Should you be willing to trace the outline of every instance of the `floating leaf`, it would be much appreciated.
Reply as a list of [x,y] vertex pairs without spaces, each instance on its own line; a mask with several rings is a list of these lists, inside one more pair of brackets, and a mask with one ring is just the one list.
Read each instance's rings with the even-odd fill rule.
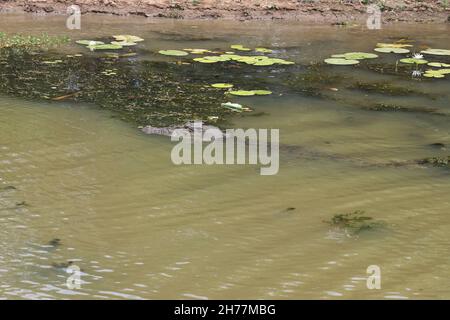
[[113,41],[110,43],[114,45],[127,46],[134,46],[138,44],[133,42],[119,41]]
[[426,64],[429,62],[427,61],[422,59],[410,58],[404,58],[406,59],[401,59],[400,62],[408,64]]
[[116,44],[102,44],[98,45],[90,46],[87,47],[93,50],[115,50],[124,48],[120,45]]
[[245,46],[238,44],[240,45],[232,45],[231,48],[236,50],[243,51],[251,51],[251,49],[249,48],[243,47]]
[[212,63],[216,63],[220,61],[206,59],[204,58],[196,58],[192,60],[194,60],[194,61],[202,63],[207,63],[211,64]]
[[359,64],[359,61],[357,60],[350,60],[342,58],[330,58],[324,60],[325,63],[333,65],[354,65]]
[[411,47],[413,46],[408,44],[390,43],[378,43],[376,46],[380,48],[402,48]]
[[238,91],[230,91],[227,93],[237,96],[254,96],[255,94],[255,92],[253,91],[248,91],[240,90]]
[[254,90],[252,91],[256,94],[254,95],[271,95],[272,93],[271,91],[265,90]]
[[431,78],[443,78],[445,77],[444,74],[441,73],[440,70],[427,70],[423,75],[424,77]]
[[134,43],[143,41],[145,40],[137,36],[131,35],[114,35],[113,38],[118,41],[123,41],[129,43]]
[[382,47],[378,48],[373,49],[378,52],[385,53],[393,53],[400,54],[409,53],[410,51],[410,50],[402,48],[388,47]]
[[161,53],[159,54],[170,56],[184,56],[188,55],[188,53],[184,51],[178,50],[162,50],[158,52]]
[[450,56],[450,50],[444,49],[429,49],[421,51],[421,53],[425,54],[434,55],[441,55]]
[[428,66],[440,68],[442,67],[446,67],[446,68],[450,67],[450,64],[443,63],[437,62],[431,62],[427,64],[429,65]]
[[232,88],[234,86],[233,84],[223,83],[217,83],[210,85],[215,88],[219,88],[224,89]]
[[263,53],[271,53],[274,51],[266,48],[256,48],[255,51]]
[[343,58],[349,60],[358,60],[369,59],[373,59],[378,57],[378,55],[372,53],[358,52],[348,52],[350,53],[339,54],[333,55],[332,58]]

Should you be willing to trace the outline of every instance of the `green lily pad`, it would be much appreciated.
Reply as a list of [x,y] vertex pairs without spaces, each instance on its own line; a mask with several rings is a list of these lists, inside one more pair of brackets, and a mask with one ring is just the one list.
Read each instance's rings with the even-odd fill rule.
[[113,38],[117,41],[121,41],[129,43],[134,43],[143,41],[145,40],[137,36],[131,35],[114,35]]
[[450,50],[446,49],[429,49],[421,51],[421,53],[425,54],[434,55],[439,55],[450,56]]
[[229,91],[228,93],[232,95],[239,96],[254,96],[255,94],[255,92],[253,91],[248,91],[241,90],[237,91]]
[[98,45],[90,46],[87,47],[93,50],[115,50],[124,48],[120,45],[116,44],[102,44]]
[[443,74],[436,70],[427,70],[423,75],[424,77],[431,78],[443,78],[445,77],[444,74]]
[[96,45],[102,45],[105,43],[101,41],[87,40],[79,40],[75,42],[78,44],[87,46],[91,45],[95,46]]
[[223,83],[217,83],[210,85],[215,88],[219,88],[224,89],[232,88],[234,86],[233,84]]
[[134,46],[138,44],[133,42],[119,41],[113,41],[110,43],[114,45],[127,46]]
[[245,46],[238,44],[240,45],[232,45],[231,48],[239,51],[251,51],[251,49],[249,48],[243,47]]
[[378,57],[378,55],[372,53],[358,52],[350,52],[348,53],[332,55],[332,58],[343,58],[349,60],[358,60],[369,59],[373,59]]
[[373,49],[378,52],[385,53],[392,53],[401,54],[408,53],[411,51],[409,50],[404,48],[388,47],[382,47],[378,48]]
[[256,48],[255,51],[263,53],[271,53],[274,51],[266,48]]
[[428,66],[440,68],[444,67],[446,68],[450,67],[450,64],[443,63],[437,62],[432,62],[428,63]]
[[197,62],[210,64],[220,62],[216,60],[211,60],[203,58],[195,58],[192,60]]
[[163,55],[172,56],[187,56],[188,54],[187,52],[179,50],[160,50],[159,53]]
[[271,91],[265,90],[254,90],[252,91],[256,94],[254,95],[271,95],[272,93]]
[[359,64],[359,61],[357,60],[350,60],[342,58],[330,58],[324,60],[325,63],[333,65],[354,65]]
[[408,64],[418,64],[418,65],[422,64],[426,64],[429,62],[427,61],[422,59],[410,58],[404,58],[406,59],[401,59],[400,62]]
[[261,61],[256,61],[251,65],[258,66],[270,66],[276,64],[271,60],[259,60]]

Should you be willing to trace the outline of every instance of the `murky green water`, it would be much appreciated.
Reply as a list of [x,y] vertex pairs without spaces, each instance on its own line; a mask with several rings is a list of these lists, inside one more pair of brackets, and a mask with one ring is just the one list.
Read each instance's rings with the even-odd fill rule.
[[[121,121],[115,112],[82,102],[50,102],[39,99],[31,100],[4,94],[0,98],[0,236],[0,299],[37,298],[75,299],[84,298],[176,298],[240,299],[245,298],[449,298],[450,244],[450,170],[413,165],[395,167],[383,164],[435,156],[446,156],[450,154],[449,103],[449,80],[417,81],[403,75],[389,75],[363,68],[319,67],[326,76],[339,76],[339,81],[318,81],[312,91],[305,82],[288,86],[277,79],[296,79],[308,73],[308,65],[340,52],[371,51],[377,42],[388,42],[407,37],[432,47],[443,47],[450,42],[449,26],[396,26],[377,31],[354,28],[313,27],[294,24],[172,21],[99,17],[83,18],[81,31],[66,31],[63,18],[27,18],[2,17],[0,26],[3,31],[42,32],[69,34],[73,39],[103,37],[118,33],[135,34],[145,38],[137,61],[169,61],[153,52],[161,49],[204,48],[208,49],[225,48],[234,43],[279,48],[278,56],[298,62],[292,71],[261,73],[275,93],[271,96],[234,99],[252,107],[259,117],[237,115],[228,119],[228,126],[240,128],[280,128],[281,144],[290,146],[280,150],[280,173],[274,176],[260,176],[256,166],[174,166],[170,160],[171,143],[168,138],[143,135],[132,122]],[[364,210],[368,216],[386,223],[384,228],[351,235],[324,222],[336,214]],[[357,81],[370,82],[383,81],[419,92],[400,96],[349,89]],[[65,269],[52,266],[71,261],[82,269],[82,289],[67,290]],[[435,108],[438,114],[423,112],[375,112],[363,108],[380,103],[420,108]],[[367,290],[366,269],[370,264],[381,267],[381,290]],[[219,69],[195,69],[216,81],[224,78]],[[259,73],[249,72],[246,78],[253,82]],[[83,50],[74,46],[63,50],[71,52]],[[48,245],[52,239],[60,239],[59,245]],[[430,147],[434,143],[442,143],[447,147]],[[385,58],[385,62],[392,65],[396,61]]]

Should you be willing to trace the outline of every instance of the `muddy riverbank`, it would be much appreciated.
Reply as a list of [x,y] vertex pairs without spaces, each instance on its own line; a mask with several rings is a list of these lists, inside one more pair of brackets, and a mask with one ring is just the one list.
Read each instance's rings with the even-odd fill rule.
[[66,14],[67,7],[73,4],[80,5],[82,14],[95,13],[118,15],[135,15],[147,17],[181,19],[231,19],[240,21],[253,20],[291,20],[325,24],[344,24],[356,21],[365,21],[367,17],[367,6],[371,3],[378,4],[382,12],[382,23],[389,23],[401,21],[406,22],[437,23],[448,22],[450,18],[450,5],[445,1],[417,1],[407,0],[401,1],[383,0],[375,1],[345,0],[341,1],[329,0],[324,1],[304,0],[282,0],[260,1],[255,0],[237,1],[226,0],[222,1],[204,0],[145,0],[141,1],[129,0],[80,0],[76,1],[60,0],[52,0],[8,1],[2,0],[0,4],[0,13],[25,12],[35,14]]

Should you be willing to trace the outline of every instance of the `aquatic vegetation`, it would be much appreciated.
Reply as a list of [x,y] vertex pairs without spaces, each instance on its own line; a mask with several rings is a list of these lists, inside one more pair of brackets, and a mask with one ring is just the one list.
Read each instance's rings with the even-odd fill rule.
[[450,156],[446,156],[448,157],[432,157],[423,159],[418,161],[418,164],[426,165],[430,165],[436,167],[445,167],[450,168]]
[[422,50],[421,53],[431,55],[449,56],[450,56],[450,50],[446,49],[428,49],[426,50]]
[[355,65],[361,63],[357,60],[348,60],[344,58],[328,58],[330,59],[325,59],[324,62],[328,64],[335,65],[345,66],[350,65]]
[[255,92],[253,91],[237,90],[239,91],[230,91],[226,93],[237,96],[254,96],[255,94]]
[[251,49],[249,48],[244,47],[243,45],[238,44],[236,45],[231,45],[231,48],[235,50],[242,51],[251,51]]
[[364,211],[357,210],[353,212],[342,214],[337,214],[332,217],[331,220],[325,222],[334,227],[340,228],[349,231],[353,234],[357,234],[363,231],[384,227],[385,223],[381,221],[375,221],[372,217],[366,216]]
[[[0,56],[0,93],[30,99],[41,99],[58,101],[67,100],[89,103],[113,112],[116,117],[137,126],[153,125],[163,127],[196,119],[206,120],[210,116],[219,116],[219,123],[224,123],[233,111],[220,107],[220,103],[227,101],[223,91],[205,85],[208,77],[201,69],[188,67],[182,68],[169,62],[157,62],[122,59],[113,61],[102,56],[93,55],[77,59],[51,53],[34,55],[4,49]],[[63,62],[47,65],[42,61],[60,60]],[[193,78],[193,73],[200,75]],[[260,81],[253,82],[258,85]]]
[[105,44],[105,43],[101,41],[89,40],[79,40],[75,41],[75,43],[86,46],[90,46],[101,45]]
[[187,56],[188,54],[187,52],[179,50],[161,50],[160,49],[159,54],[170,56]]
[[210,85],[215,88],[228,89],[233,87],[234,86],[233,84],[225,83],[217,83]]
[[254,90],[252,91],[256,94],[254,95],[271,95],[272,93],[271,91],[267,90]]
[[24,50],[39,49],[44,49],[69,43],[70,42],[70,38],[66,36],[50,36],[44,33],[40,35],[27,35],[17,34],[9,35],[3,32],[0,32],[0,48],[16,48]]
[[418,107],[412,107],[396,105],[392,104],[380,103],[372,106],[366,107],[363,108],[370,111],[391,112],[404,112],[419,113],[423,113],[441,115],[436,108]]
[[438,62],[431,62],[427,64],[429,65],[428,66],[440,68],[450,68],[450,64]]
[[423,76],[429,78],[445,78],[445,75],[442,73],[440,72],[443,70],[433,70],[429,69],[431,70],[426,70]]
[[379,48],[402,48],[413,47],[413,46],[409,44],[399,43],[377,43],[377,45],[375,45]]
[[367,92],[372,93],[386,94],[394,96],[420,95],[426,96],[428,95],[420,91],[408,88],[400,87],[394,85],[388,82],[376,82],[368,83],[366,82],[358,81],[347,88],[357,90],[359,90]]
[[379,48],[375,48],[374,50],[381,53],[392,53],[401,54],[408,53],[411,51],[409,50],[404,48],[386,47],[381,47]]
[[243,90],[240,90],[236,91],[229,91],[225,93],[237,96],[247,96],[262,95],[268,95],[272,94],[272,92],[267,90],[249,90],[247,91]]
[[138,44],[133,42],[119,41],[112,41],[111,44],[114,45],[118,45],[123,47],[134,46]]
[[426,64],[429,62],[426,60],[414,58],[405,58],[400,60],[401,63],[412,64],[418,64],[418,65],[422,64]]
[[272,53],[273,51],[273,50],[265,48],[256,48],[255,50],[256,52],[267,53]]
[[249,108],[243,107],[241,104],[228,102],[226,103],[222,103],[221,106],[236,112],[251,111]]
[[378,58],[378,55],[372,53],[358,52],[350,52],[348,53],[340,54],[336,54],[332,55],[332,58],[341,58],[349,60],[358,60],[371,59]]
[[112,44],[105,44],[93,45],[89,45],[88,48],[92,50],[116,50],[124,48],[120,45],[118,44],[114,44],[110,43]]
[[129,43],[134,43],[144,41],[144,39],[137,36],[131,35],[113,35],[113,38],[117,41]]

